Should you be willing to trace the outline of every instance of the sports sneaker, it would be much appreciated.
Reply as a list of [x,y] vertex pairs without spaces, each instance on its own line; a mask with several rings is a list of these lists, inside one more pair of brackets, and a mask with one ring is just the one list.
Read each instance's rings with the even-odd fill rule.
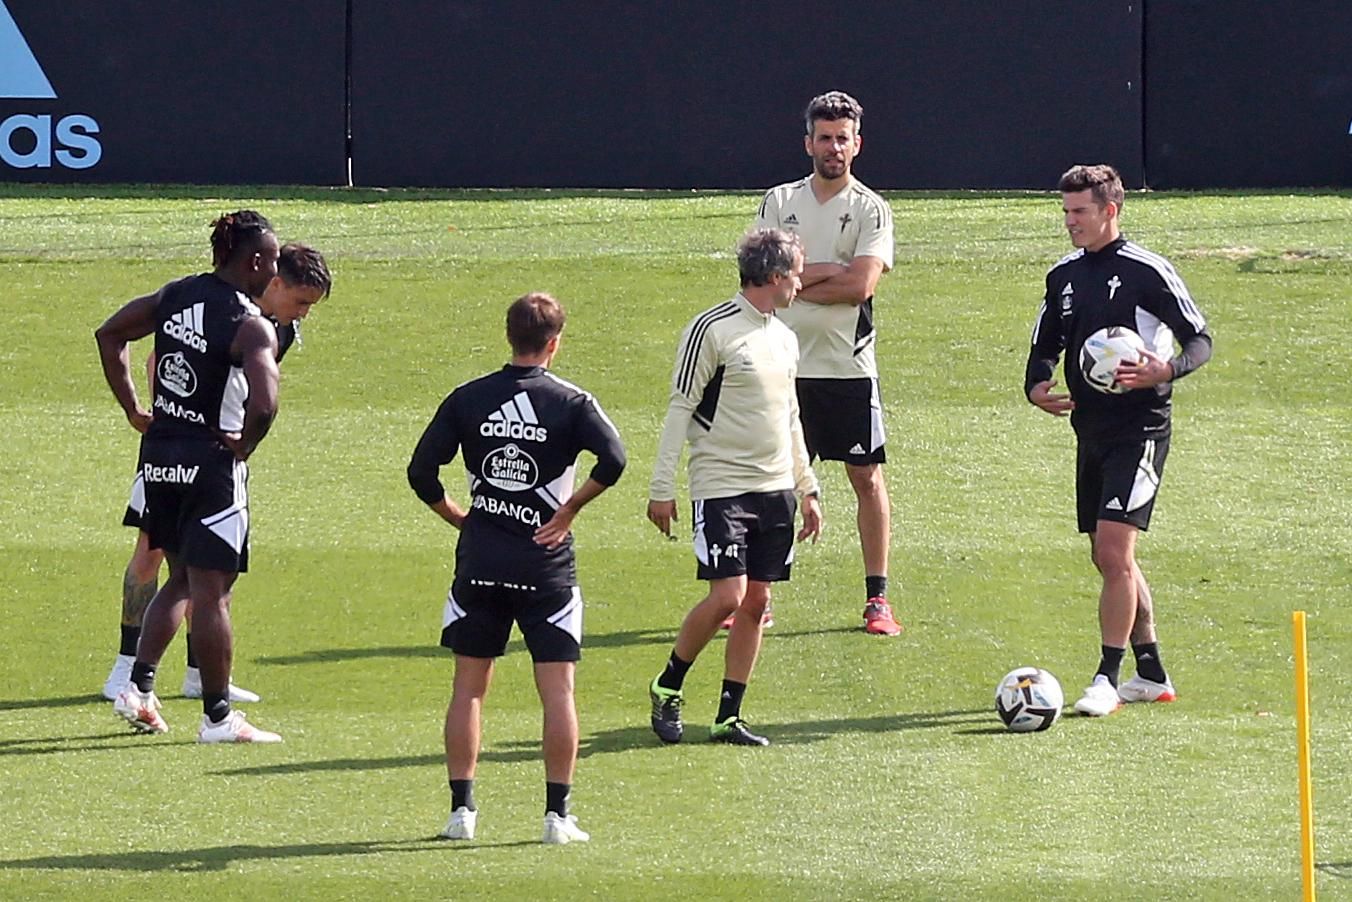
[[242,712],[238,710],[232,710],[229,715],[220,722],[214,723],[205,715],[199,728],[197,741],[204,744],[225,743],[278,743],[283,740],[278,734],[263,730],[248,724]]
[[863,614],[866,632],[874,635],[897,636],[904,630],[902,626],[895,618],[889,603],[881,595],[868,599]]
[[473,840],[477,822],[477,811],[462,806],[453,810],[446,826],[440,833],[441,837],[452,840]]
[[[772,605],[767,604],[765,611],[763,613],[761,623],[762,629],[768,629],[774,626],[774,621]],[[721,623],[721,629],[726,630],[731,629],[735,614],[729,616]]]
[[[183,697],[194,699],[200,699],[203,694],[200,668],[190,667],[186,669],[182,690]],[[249,690],[237,686],[231,682],[228,687],[229,701],[233,703],[251,703],[261,701],[261,696]]]
[[562,818],[553,811],[545,813],[543,834],[541,842],[545,844],[566,844],[572,842],[589,842],[590,835],[579,828],[576,816],[569,814]]
[[1136,675],[1119,687],[1117,693],[1120,700],[1125,703],[1146,702],[1172,702],[1176,700],[1177,696],[1170,680],[1166,677],[1165,682],[1159,683]]
[[767,746],[771,743],[768,738],[752,733],[746,722],[739,717],[731,717],[724,721],[713,725],[710,732],[711,741],[736,745],[755,746]]
[[113,707],[116,714],[128,722],[136,731],[146,733],[165,733],[170,728],[158,712],[161,706],[159,700],[153,691],[143,693],[133,684],[128,682],[114,699]]
[[1074,705],[1074,710],[1083,715],[1095,717],[1107,716],[1117,710],[1122,704],[1118,696],[1118,692],[1105,675],[1097,674],[1090,686],[1085,689],[1083,695]]
[[118,654],[102,689],[102,696],[109,701],[115,701],[121,691],[130,681],[131,670],[134,662],[134,656]]
[[649,694],[652,707],[651,720],[652,729],[664,743],[679,743],[683,734],[683,723],[681,717],[681,707],[683,703],[683,697],[681,691],[668,689],[659,685],[656,677],[650,685]]

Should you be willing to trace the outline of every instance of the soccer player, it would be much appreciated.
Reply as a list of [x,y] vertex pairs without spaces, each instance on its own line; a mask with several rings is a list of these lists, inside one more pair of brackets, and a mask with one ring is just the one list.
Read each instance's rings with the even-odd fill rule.
[[[158,576],[164,559],[163,550],[150,547],[149,537],[142,524],[145,507],[144,480],[138,468],[122,524],[138,529],[136,544],[124,575],[119,650],[101,693],[107,700],[114,700],[129,680],[144,612],[158,588]],[[291,243],[281,247],[277,263],[278,272],[257,302],[260,308],[278,330],[278,364],[300,336],[300,323],[314,305],[330,293],[332,282],[325,260],[319,252],[302,244]],[[191,608],[188,612],[187,663],[181,692],[187,698],[202,698],[202,683],[191,641]],[[231,682],[227,691],[231,702],[260,702],[259,695]],[[153,392],[155,357],[151,352],[147,362],[149,381]]]
[[[534,664],[535,683],[542,704],[546,802],[542,843],[559,844],[590,839],[568,807],[578,750],[578,729],[573,690],[576,663],[580,658],[583,605],[577,582],[571,525],[581,509],[619,479],[627,462],[619,434],[593,396],[548,370],[559,349],[566,315],[553,296],[536,292],[519,297],[507,309],[506,330],[512,361],[500,370],[459,386],[444,400],[418,442],[407,469],[408,483],[423,502],[459,531],[454,579],[444,609],[441,644],[454,652],[455,667],[444,737],[451,797],[451,815],[441,835],[449,839],[473,840],[478,816],[473,790],[482,727],[481,712],[497,658],[504,654],[513,622],[518,623]],[[446,494],[438,473],[460,453],[470,484],[470,503],[463,507]],[[597,458],[583,485],[574,493],[575,458],[584,450]]]
[[[1097,673],[1073,708],[1086,716],[1106,716],[1125,702],[1173,702],[1175,689],[1162,663],[1157,640],[1152,593],[1134,557],[1138,533],[1148,528],[1170,443],[1172,384],[1210,360],[1212,345],[1205,318],[1170,262],[1121,236],[1119,218],[1125,194],[1118,172],[1110,165],[1076,165],[1059,178],[1065,225],[1075,250],[1049,269],[1026,368],[1024,391],[1031,403],[1056,417],[1070,416],[1077,439],[1076,492],[1079,531],[1089,536],[1092,559],[1102,578],[1099,608],[1101,655]],[[1140,361],[1120,363],[1116,380],[1129,390],[1122,394],[1103,393],[1088,385],[1077,362],[1086,337],[1108,326],[1125,326],[1141,334],[1148,349]],[[1119,683],[1120,665],[1130,641],[1137,669],[1130,681]],[[1068,394],[1054,392],[1054,370],[1062,351],[1068,352],[1064,369]]]
[[[140,732],[167,732],[153,684],[158,663],[191,603],[195,618],[192,643],[201,669],[204,716],[198,731],[198,742],[278,742],[280,736],[254,727],[230,703],[228,691],[233,652],[229,607],[232,585],[248,563],[247,459],[268,431],[277,410],[277,330],[254,303],[277,274],[278,242],[268,221],[252,210],[225,215],[212,224],[213,271],[173,281],[153,293],[130,301],[95,331],[106,379],[132,425],[145,434],[140,463],[147,503],[142,522],[151,548],[164,550],[170,576],[148,604],[129,681],[114,701],[114,711]],[[129,364],[128,342],[155,333],[156,377],[152,388],[154,418],[138,401]]]
[[848,94],[836,90],[813,98],[805,112],[805,150],[814,163],[812,175],[770,189],[760,207],[756,227],[780,228],[799,235],[807,257],[797,301],[779,316],[797,335],[801,351],[797,387],[804,434],[811,459],[842,461],[857,502],[857,525],[865,572],[864,627],[869,634],[895,636],[903,630],[887,600],[890,506],[881,466],[886,461],[885,441],[875,349],[873,297],[880,276],[893,266],[893,218],[888,203],[852,176],[852,164],[861,149],[862,106]]
[[741,715],[741,704],[761,645],[763,613],[770,601],[772,582],[788,580],[793,556],[795,511],[801,497],[803,525],[796,538],[817,540],[822,526],[817,480],[811,467],[800,421],[794,383],[798,359],[798,339],[777,317],[795,298],[804,264],[799,239],[782,230],[762,229],[747,233],[736,248],[742,289],[729,300],[700,313],[685,328],[677,350],[670,398],[650,488],[647,517],[668,537],[676,517],[675,474],[683,445],[690,444],[688,475],[698,579],[709,581],[708,593],[685,617],[666,667],[649,685],[652,729],[665,743],[679,742],[683,736],[682,685],[688,670],[728,616],[733,617],[725,653],[724,680],[711,740],[739,745],[767,746],[770,740],[752,732]]

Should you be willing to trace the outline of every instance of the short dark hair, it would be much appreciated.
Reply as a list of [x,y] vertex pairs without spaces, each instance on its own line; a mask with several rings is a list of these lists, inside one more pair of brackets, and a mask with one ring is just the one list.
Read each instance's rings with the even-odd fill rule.
[[298,243],[287,243],[280,249],[277,267],[278,273],[288,284],[319,288],[323,298],[329,294],[332,286],[332,279],[323,255],[318,251],[306,245]]
[[805,128],[808,135],[813,135],[815,122],[819,120],[830,121],[845,119],[853,120],[857,134],[861,125],[863,109],[857,100],[847,93],[839,91],[830,91],[812,98],[805,112]]
[[516,354],[537,354],[543,351],[548,342],[563,331],[566,317],[563,308],[555,298],[545,292],[531,292],[516,299],[508,308],[506,319],[506,330],[509,343]]
[[266,218],[252,210],[242,210],[220,216],[212,224],[211,242],[213,265],[219,267],[229,265],[240,255],[254,253],[262,243],[264,236],[274,233],[272,227]]
[[743,236],[737,247],[739,273],[742,285],[762,286],[768,284],[774,275],[788,275],[792,270],[796,251],[801,253],[801,242],[796,234],[778,229],[766,228],[751,230]]
[[1058,190],[1063,193],[1073,193],[1090,189],[1095,203],[1101,207],[1111,202],[1120,209],[1124,201],[1125,193],[1119,173],[1113,166],[1106,164],[1074,165],[1062,175],[1058,183]]

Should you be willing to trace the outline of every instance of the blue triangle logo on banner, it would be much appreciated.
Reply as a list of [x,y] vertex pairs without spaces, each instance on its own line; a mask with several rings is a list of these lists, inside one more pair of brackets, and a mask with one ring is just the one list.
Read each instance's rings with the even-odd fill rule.
[[0,0],[0,98],[54,99],[58,97],[5,4],[4,0]]

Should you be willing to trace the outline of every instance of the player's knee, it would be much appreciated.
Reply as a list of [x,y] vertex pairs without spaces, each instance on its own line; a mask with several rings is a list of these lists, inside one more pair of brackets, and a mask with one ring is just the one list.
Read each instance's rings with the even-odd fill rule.
[[856,494],[861,497],[872,496],[885,496],[885,485],[882,470],[878,464],[860,465],[846,464],[846,470],[847,476]]

